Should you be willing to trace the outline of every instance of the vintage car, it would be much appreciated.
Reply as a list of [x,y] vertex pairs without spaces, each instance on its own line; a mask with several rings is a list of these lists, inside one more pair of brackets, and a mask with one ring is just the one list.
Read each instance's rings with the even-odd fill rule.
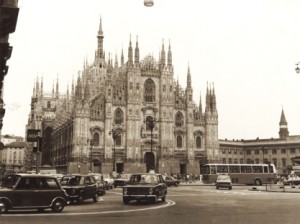
[[103,177],[104,179],[107,183],[107,189],[112,189],[114,186],[114,180],[110,174],[103,174]]
[[70,174],[62,177],[61,182],[60,182],[64,190],[66,190],[66,191],[69,196],[69,201],[75,203],[73,202],[77,202],[77,204],[81,204],[87,199],[93,199],[94,202],[97,202],[97,198],[98,190],[96,181],[94,177],[92,176],[85,175],[79,174]]
[[219,174],[217,177],[216,184],[215,182],[216,189],[223,188],[228,188],[230,191],[232,188],[232,182],[230,176],[227,174]]
[[67,193],[61,186],[55,177],[47,175],[27,174],[12,174],[4,177],[0,189],[0,196],[1,212],[4,213],[9,210],[22,209],[37,209],[38,211],[42,211],[49,208],[54,212],[61,212],[64,208],[67,203],[68,197]]
[[115,179],[114,180],[114,187],[122,186],[126,185],[129,181],[132,174],[124,173],[123,173],[119,175],[120,176]]
[[97,195],[99,196],[103,196],[106,192],[107,187],[107,183],[104,179],[103,175],[99,173],[90,173],[87,175],[92,176],[95,178],[97,185]]
[[123,202],[124,204],[128,204],[131,200],[138,200],[136,201],[144,200],[148,200],[152,202],[153,203],[157,203],[160,198],[163,202],[166,200],[167,190],[167,186],[163,179],[162,175],[161,174],[151,173],[135,173],[137,174],[132,174],[130,179],[127,185],[123,186]]
[[180,183],[180,181],[171,176],[163,176],[164,180],[168,187],[173,186],[178,187]]

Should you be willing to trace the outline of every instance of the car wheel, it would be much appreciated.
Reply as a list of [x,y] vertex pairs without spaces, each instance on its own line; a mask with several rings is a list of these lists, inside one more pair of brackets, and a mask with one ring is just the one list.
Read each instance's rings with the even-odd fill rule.
[[216,185],[216,189],[219,189],[218,185],[217,187]]
[[77,204],[82,204],[84,201],[83,195],[79,195],[77,200]]
[[166,200],[166,195],[162,197],[162,202],[165,202]]
[[123,197],[123,204],[129,204],[130,200],[131,199]]
[[55,203],[53,203],[51,208],[53,212],[61,212],[64,208],[64,204],[63,200],[59,199],[58,199],[53,202]]
[[178,187],[178,183],[175,183],[175,187]]
[[232,190],[232,187],[229,187],[229,190]]
[[0,200],[0,204],[2,204],[2,206],[0,208],[0,215],[2,213],[6,213],[8,210],[8,203],[6,201],[2,200]]
[[255,179],[255,185],[258,186],[262,185],[262,183],[260,179]]

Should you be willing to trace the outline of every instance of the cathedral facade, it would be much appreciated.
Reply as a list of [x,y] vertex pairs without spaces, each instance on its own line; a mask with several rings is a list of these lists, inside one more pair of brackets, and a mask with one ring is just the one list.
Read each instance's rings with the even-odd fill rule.
[[45,93],[43,89],[43,79],[37,80],[35,84],[31,101],[31,109],[26,129],[39,129],[42,137],[41,158],[41,165],[49,165],[56,168],[60,173],[86,173],[90,171],[106,173],[114,172],[147,172],[153,169],[158,172],[172,174],[179,173],[184,174],[188,173],[199,174],[201,164],[207,162],[219,162],[218,117],[214,87],[208,86],[206,92],[206,100],[204,112],[202,108],[201,98],[198,106],[193,99],[192,79],[189,65],[187,69],[186,89],[184,89],[175,81],[172,60],[172,53],[170,44],[166,47],[162,44],[158,61],[150,54],[142,59],[140,57],[138,39],[133,45],[130,37],[127,57],[125,60],[122,49],[120,64],[116,55],[114,63],[110,55],[106,60],[104,50],[104,38],[101,19],[97,37],[97,47],[93,63],[84,62],[83,70],[79,72],[76,82],[74,80],[71,89],[68,88],[65,94],[59,93],[59,80],[53,88],[52,93]]

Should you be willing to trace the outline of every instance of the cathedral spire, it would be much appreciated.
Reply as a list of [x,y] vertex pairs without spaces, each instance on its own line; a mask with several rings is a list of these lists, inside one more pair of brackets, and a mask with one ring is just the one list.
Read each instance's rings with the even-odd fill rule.
[[171,49],[170,40],[169,41],[168,53],[168,57],[167,61],[168,59],[168,64],[166,65],[171,66],[172,66],[172,53]]
[[201,93],[200,94],[199,106],[199,110],[201,116],[202,114],[202,106]]
[[211,99],[211,107],[213,112],[216,112],[217,111],[216,104],[216,98],[215,94],[214,83],[213,85]]
[[130,38],[128,52],[128,65],[131,66],[132,66],[133,62],[133,53],[131,40],[131,36],[130,34]]
[[139,53],[138,38],[137,36],[136,40],[135,55],[135,64],[138,64],[139,62],[139,55],[140,57]]
[[192,87],[191,82],[191,80],[190,67],[188,63],[187,79],[187,88],[191,88]]
[[117,52],[115,55],[115,62],[114,67],[117,68],[118,68],[118,61]]
[[122,46],[121,59],[121,66],[124,65],[124,59],[123,48]]
[[56,88],[56,98],[58,98],[59,94],[59,86],[58,75],[57,73],[57,77]]
[[102,19],[100,16],[100,21],[98,33],[97,37],[98,39],[98,57],[100,58],[104,58],[103,49],[103,41],[104,37],[102,27]]
[[206,113],[211,112],[211,102],[210,91],[208,87],[208,83],[207,83],[206,98],[206,106],[205,111]]
[[164,68],[165,64],[166,58],[164,47],[164,41],[163,39],[162,44],[161,59],[161,64]]

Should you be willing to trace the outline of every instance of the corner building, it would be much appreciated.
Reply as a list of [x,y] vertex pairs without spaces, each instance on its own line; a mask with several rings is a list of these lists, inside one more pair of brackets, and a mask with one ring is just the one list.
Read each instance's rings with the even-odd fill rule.
[[[163,42],[158,61],[151,54],[140,60],[138,39],[133,45],[130,37],[127,60],[126,62],[122,50],[119,64],[117,55],[113,63],[111,56],[105,59],[104,46],[104,39],[101,18],[97,38],[98,45],[93,63],[84,62],[83,69],[79,74],[76,83],[74,79],[70,92],[68,87],[66,94],[59,93],[59,80],[51,93],[44,93],[43,86],[43,80],[37,80],[34,87],[27,129],[40,129],[43,141],[41,165],[50,165],[56,168],[59,172],[70,173],[78,172],[82,173],[93,172],[109,173],[115,171],[119,173],[124,172],[146,172],[153,168],[159,173],[187,173],[200,174],[200,164],[207,162],[219,162],[218,121],[215,92],[214,87],[208,86],[206,92],[206,104],[205,109],[203,113],[201,99],[198,106],[194,103],[190,67],[187,68],[187,81],[185,89],[181,88],[178,82],[174,80],[174,74],[172,60],[172,53],[170,43],[166,49]],[[112,130],[118,133],[113,139]]]

